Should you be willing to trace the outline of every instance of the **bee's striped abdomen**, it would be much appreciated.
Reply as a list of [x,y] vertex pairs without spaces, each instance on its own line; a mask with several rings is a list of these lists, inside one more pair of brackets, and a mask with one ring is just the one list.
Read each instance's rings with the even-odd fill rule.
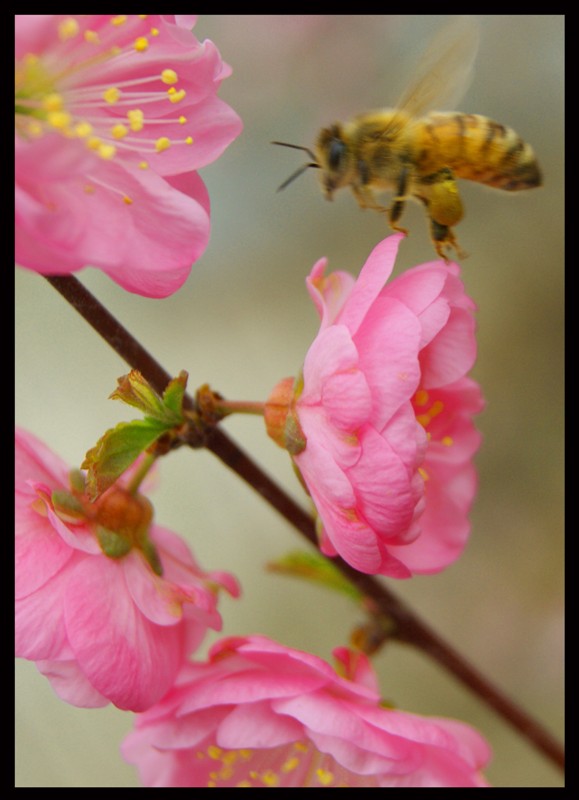
[[508,191],[514,191],[536,187],[542,184],[541,172],[533,150],[513,129],[480,115],[471,114],[434,112],[420,120],[420,130],[417,134],[417,162],[420,173],[426,175],[435,172],[445,166],[449,167],[456,176]]

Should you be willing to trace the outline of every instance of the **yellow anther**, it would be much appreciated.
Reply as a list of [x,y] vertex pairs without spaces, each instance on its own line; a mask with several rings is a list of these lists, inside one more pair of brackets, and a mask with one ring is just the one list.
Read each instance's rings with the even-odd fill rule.
[[60,22],[58,26],[58,34],[61,41],[65,41],[72,38],[78,34],[79,29],[79,25],[76,19],[70,17]]
[[281,767],[281,772],[288,773],[296,769],[299,765],[299,759],[296,757],[292,757],[287,760]]
[[161,74],[161,78],[162,82],[168,85],[172,85],[178,82],[178,78],[177,73],[172,69],[164,69]]
[[143,52],[147,50],[149,46],[148,38],[144,37],[138,37],[134,43],[134,49],[138,52]]
[[182,89],[177,91],[174,87],[170,87],[167,91],[168,96],[171,103],[176,103],[181,102],[186,95],[186,91]]
[[180,116],[178,120],[179,124],[184,124],[187,122],[187,118],[184,116]]
[[320,783],[325,786],[329,785],[334,779],[334,775],[329,771],[320,768],[316,770],[316,774]]
[[425,405],[428,401],[429,397],[427,390],[421,389],[416,392],[414,400],[416,405],[421,406]]
[[126,22],[127,18],[126,15],[116,15],[118,16],[111,18],[110,23],[114,26],[118,26],[122,25]]
[[129,196],[125,195],[123,197],[123,202],[127,205],[132,205],[133,203],[133,201]]
[[49,125],[58,130],[63,131],[70,125],[72,117],[67,111],[54,111],[47,114],[47,121]]
[[452,437],[449,436],[445,436],[441,439],[441,443],[445,446],[451,446],[453,445],[453,441]]
[[158,36],[159,34],[159,29],[155,28],[151,28],[150,31],[150,35],[154,37]]
[[121,139],[125,137],[129,132],[128,128],[122,123],[117,123],[112,127],[111,132],[113,138],[117,139]]
[[63,98],[61,94],[55,92],[46,95],[42,100],[42,107],[48,112],[53,112],[62,110],[64,106],[64,102]]
[[270,787],[277,786],[279,783],[279,777],[272,770],[268,770],[261,774],[261,778],[264,784]]
[[223,751],[220,747],[214,745],[210,745],[207,749],[207,753],[211,759],[215,760],[219,760],[221,756]]
[[193,138],[194,137],[188,136],[185,140],[185,144],[188,145],[192,145],[194,141]]
[[149,168],[149,166],[148,162],[144,161],[140,161],[138,165],[139,169],[145,170]]
[[115,87],[111,87],[104,91],[102,96],[106,103],[111,104],[115,104],[120,99],[121,93],[119,89]]
[[116,148],[114,145],[106,143],[101,143],[97,151],[98,155],[105,160],[111,160],[115,156],[116,152]]
[[86,30],[83,35],[86,42],[93,44],[100,44],[100,38],[98,32],[90,30]]
[[129,122],[131,130],[135,132],[139,131],[143,128],[144,120],[144,116],[143,112],[139,109],[134,109],[127,112],[127,118]]
[[162,152],[168,149],[171,145],[170,140],[166,137],[160,137],[155,144],[155,148],[157,152]]
[[444,404],[439,400],[434,402],[429,411],[430,417],[433,418],[439,414],[444,410]]
[[92,125],[86,121],[79,121],[74,127],[74,131],[77,137],[81,138],[85,138],[91,134],[93,130]]
[[418,468],[418,473],[420,474],[424,481],[428,481],[429,480],[429,476],[427,472],[421,467]]
[[430,422],[431,418],[428,414],[419,414],[416,418],[418,423],[421,425],[425,428],[427,427]]

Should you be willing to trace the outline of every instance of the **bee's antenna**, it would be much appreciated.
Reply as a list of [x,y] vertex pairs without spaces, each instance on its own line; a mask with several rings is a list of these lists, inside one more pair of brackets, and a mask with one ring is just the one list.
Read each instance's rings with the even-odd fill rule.
[[303,165],[297,170],[278,187],[277,191],[280,191],[287,187],[290,183],[302,174],[306,170],[309,168],[320,168],[320,165],[317,163],[315,155],[309,148],[278,141],[271,141],[272,144],[288,147],[301,150],[307,153],[313,160],[313,162]]

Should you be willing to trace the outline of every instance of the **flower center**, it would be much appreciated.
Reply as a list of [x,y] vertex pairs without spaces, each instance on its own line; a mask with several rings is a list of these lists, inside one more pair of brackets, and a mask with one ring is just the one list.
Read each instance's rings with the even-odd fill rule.
[[[26,140],[37,139],[49,133],[57,133],[68,139],[80,139],[91,152],[106,160],[132,153],[139,154],[141,168],[148,168],[147,156],[164,151],[176,144],[189,146],[194,143],[191,136],[176,138],[170,135],[171,130],[187,124],[187,117],[173,114],[173,110],[186,96],[185,90],[179,87],[179,77],[176,71],[168,66],[160,71],[146,54],[154,47],[160,30],[147,26],[146,15],[132,17],[121,15],[109,18],[108,23],[97,30],[88,29],[84,18],[71,16],[55,24],[53,41],[40,54],[28,53],[16,63],[15,98],[15,124],[17,135]],[[112,83],[109,78],[114,69],[120,75],[130,69],[130,78]]]

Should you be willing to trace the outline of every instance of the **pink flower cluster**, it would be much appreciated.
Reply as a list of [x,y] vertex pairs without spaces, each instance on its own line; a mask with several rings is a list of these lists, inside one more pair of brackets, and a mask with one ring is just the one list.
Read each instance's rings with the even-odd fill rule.
[[315,264],[306,283],[321,318],[320,331],[307,353],[300,378],[284,380],[274,390],[266,406],[266,425],[273,438],[289,450],[319,514],[321,548],[326,555],[339,555],[359,571],[398,578],[439,571],[454,561],[462,552],[470,529],[468,515],[476,490],[476,475],[471,461],[481,441],[471,419],[483,406],[480,388],[466,376],[476,358],[474,305],[464,292],[457,265],[434,262],[410,269],[387,285],[402,234],[394,234],[379,244],[370,255],[356,281],[349,273],[336,272],[324,277],[325,258]]
[[[199,646],[208,628],[221,629],[221,618],[217,610],[217,590],[221,587],[236,597],[239,591],[236,579],[224,572],[203,572],[184,543],[176,534],[150,522],[150,504],[141,497],[128,496],[119,485],[112,487],[91,507],[81,491],[70,492],[67,466],[33,435],[17,429],[16,436],[15,554],[16,558],[16,656],[35,661],[39,670],[47,676],[59,697],[74,705],[94,708],[111,702],[120,708],[138,711],[151,707],[170,689],[184,660]],[[103,536],[115,536],[131,545],[122,556],[109,557],[102,551]],[[150,566],[159,560],[160,570]]]
[[208,193],[196,170],[214,161],[241,131],[241,120],[216,94],[220,84],[230,73],[212,41],[199,42],[191,31],[196,17],[164,15],[16,15],[16,116],[15,120],[16,264],[44,274],[68,274],[89,265],[98,267],[127,290],[147,296],[164,297],[178,290],[207,246],[210,229]]
[[285,647],[263,637],[229,638],[212,646],[207,662],[185,664],[174,687],[154,708],[136,717],[135,728],[123,742],[122,751],[127,761],[137,766],[145,787],[479,787],[488,785],[480,772],[490,757],[489,747],[482,737],[467,725],[448,719],[421,717],[382,706],[374,675],[365,656],[339,648],[334,654],[338,663],[338,672],[318,657]]

